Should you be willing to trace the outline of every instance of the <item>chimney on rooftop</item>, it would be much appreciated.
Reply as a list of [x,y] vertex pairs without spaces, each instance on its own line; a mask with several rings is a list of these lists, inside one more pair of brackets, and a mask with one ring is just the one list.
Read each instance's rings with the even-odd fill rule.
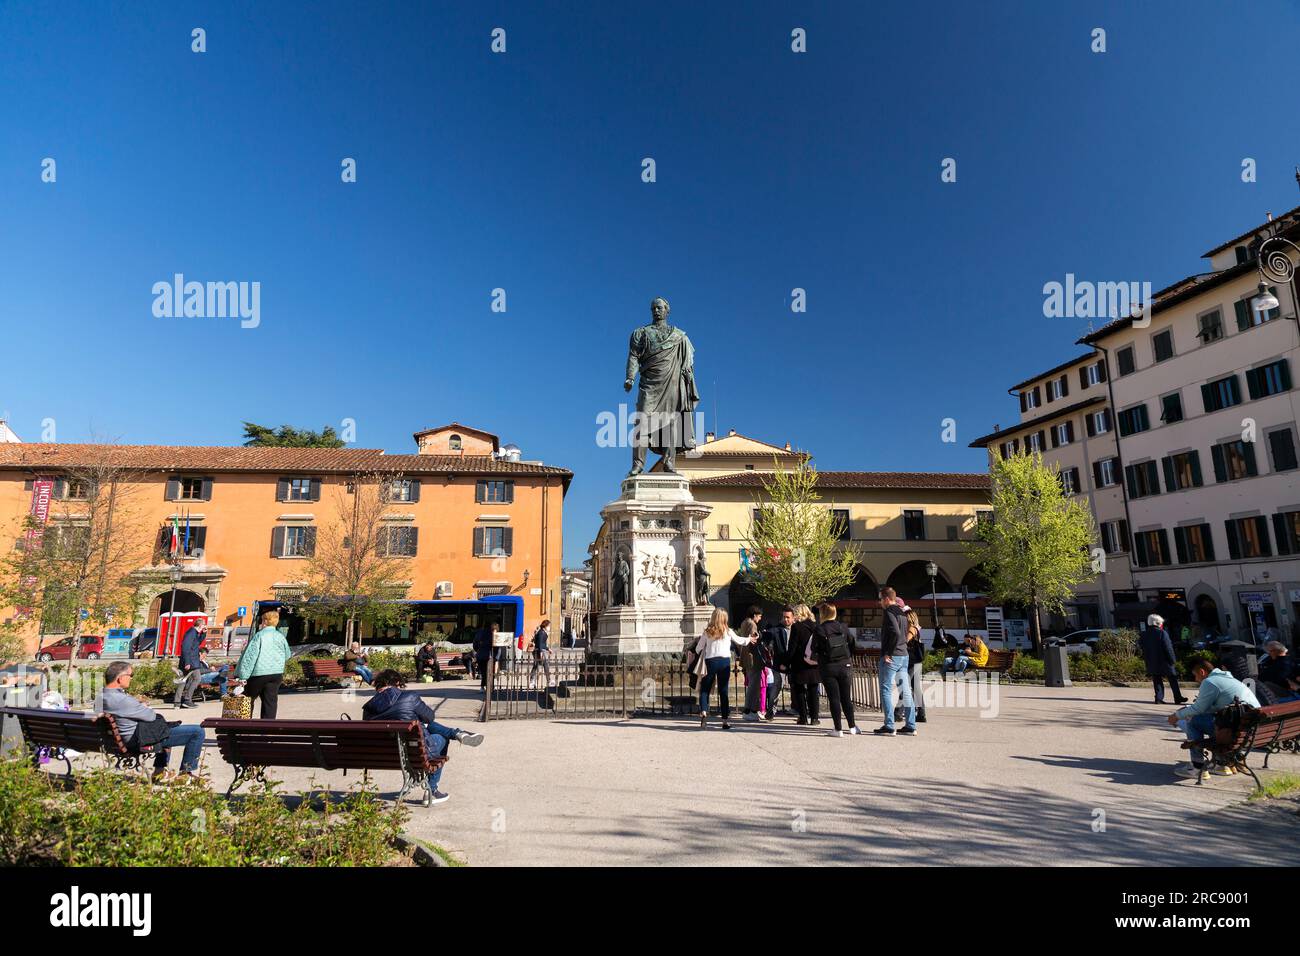
[[708,443],[715,441],[715,433],[711,432],[705,432],[705,442]]
[[730,428],[728,434],[729,437],[733,437],[736,435],[736,431],[734,428]]
[[791,446],[790,442],[786,441],[784,445],[784,449],[788,452],[791,451]]

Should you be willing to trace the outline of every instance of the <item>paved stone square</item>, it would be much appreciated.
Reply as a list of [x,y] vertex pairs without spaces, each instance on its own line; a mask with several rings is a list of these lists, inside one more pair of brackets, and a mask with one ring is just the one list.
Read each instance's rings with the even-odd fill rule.
[[[792,718],[700,732],[695,721],[662,719],[474,722],[479,698],[476,682],[413,685],[446,723],[483,732],[487,739],[477,750],[454,744],[442,785],[452,800],[428,809],[411,803],[410,834],[437,844],[473,865],[1028,864],[1226,865],[1297,864],[1300,860],[1300,820],[1290,799],[1248,804],[1250,778],[1211,778],[1203,787],[1172,774],[1181,736],[1163,721],[1173,708],[1153,705],[1145,688],[1001,685],[996,718],[981,718],[975,708],[933,710],[917,738],[828,737],[829,720],[820,728],[795,727]],[[284,693],[280,705],[281,718],[335,718],[345,709],[357,718],[368,691]],[[224,790],[232,775],[209,740],[204,765]],[[311,773],[277,768],[271,775],[291,787],[305,786]],[[317,779],[341,790],[357,777],[316,771]],[[1300,757],[1279,754],[1269,768],[1300,772]],[[214,701],[183,715],[188,722],[219,713]],[[385,772],[376,779],[385,794],[396,792],[398,775]],[[874,726],[879,714],[868,714],[862,727]]]

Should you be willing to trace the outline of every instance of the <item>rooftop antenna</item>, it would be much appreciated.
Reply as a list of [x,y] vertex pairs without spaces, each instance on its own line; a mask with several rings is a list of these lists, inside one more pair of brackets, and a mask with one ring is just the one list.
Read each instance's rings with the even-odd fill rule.
[[1300,187],[1300,165],[1295,168],[1295,177],[1298,187]]
[[714,380],[712,384],[713,391],[714,421],[714,427],[713,431],[716,436],[718,433],[717,419],[716,384],[716,380]]

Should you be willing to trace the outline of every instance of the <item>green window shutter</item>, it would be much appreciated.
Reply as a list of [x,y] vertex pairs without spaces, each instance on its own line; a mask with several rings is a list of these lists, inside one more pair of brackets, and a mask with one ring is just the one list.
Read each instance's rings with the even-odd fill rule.
[[279,503],[288,501],[290,483],[288,478],[281,478],[277,480],[277,495],[276,499]]
[[1261,369],[1248,369],[1245,373],[1247,388],[1249,396],[1252,400],[1257,399],[1261,396],[1262,392],[1261,377]]
[[1239,560],[1241,557],[1241,549],[1238,531],[1237,522],[1231,519],[1224,522],[1227,535],[1230,560]]
[[503,529],[503,543],[502,547],[506,556],[513,555],[513,528],[507,527]]
[[1157,536],[1160,547],[1160,553],[1161,563],[1168,564],[1170,556],[1168,534],[1167,529],[1158,529]]
[[1192,487],[1199,487],[1203,486],[1203,479],[1199,459],[1199,451],[1194,450],[1189,453],[1192,483]]
[[1177,561],[1180,564],[1186,564],[1188,559],[1187,556],[1186,531],[1183,527],[1174,527],[1174,537]]
[[1278,555],[1291,555],[1293,548],[1285,514],[1273,514],[1274,529]]
[[1137,417],[1139,424],[1137,431],[1146,431],[1149,427],[1149,419],[1146,405],[1144,404],[1137,407]]
[[1140,533],[1135,535],[1134,542],[1136,563],[1141,567],[1145,567],[1149,564],[1146,537],[1145,533]]
[[[304,543],[304,555],[308,557],[314,556],[316,542],[317,530],[314,526],[305,528]],[[317,483],[313,482],[314,487]]]
[[1215,393],[1213,387],[1209,384],[1202,384],[1201,391],[1204,411],[1208,413],[1216,410],[1217,406],[1215,399]]
[[1125,467],[1125,476],[1128,488],[1130,498],[1138,498],[1135,471],[1135,467],[1131,465]]
[[1272,548],[1270,544],[1270,535],[1267,521],[1262,515],[1248,520],[1254,521],[1256,525],[1256,531],[1261,543],[1261,552],[1263,556],[1272,556]]
[[204,478],[202,481],[201,500],[206,501],[210,501],[212,497],[213,480],[209,478]]
[[1227,480],[1225,460],[1223,446],[1215,444],[1211,447],[1213,467],[1216,482],[1222,483]]
[[282,526],[273,528],[270,556],[274,558],[280,557],[284,554],[286,528]]
[[1201,528],[1202,538],[1206,561],[1215,561],[1215,555],[1213,538],[1210,524],[1206,523],[1199,526]]
[[1166,490],[1169,494],[1178,490],[1172,456],[1167,456],[1161,459],[1163,468]]
[[1144,463],[1146,478],[1146,485],[1150,494],[1160,494],[1160,489],[1159,472],[1158,467],[1155,461]]
[[475,556],[482,556],[485,552],[485,537],[486,529],[482,527],[477,527],[473,529],[473,552]]
[[[317,478],[312,478],[310,481],[310,500],[314,502],[321,500],[322,479]],[[314,529],[309,536],[314,542]]]
[[1242,331],[1249,328],[1251,325],[1249,304],[1247,300],[1238,300],[1234,305],[1238,330]]
[[1292,387],[1292,382],[1289,367],[1289,360],[1283,359],[1277,363],[1279,376],[1283,391],[1289,391]]
[[412,557],[417,556],[418,550],[418,528],[413,527],[408,529],[408,539],[407,543],[408,547],[407,554]]
[[1247,476],[1254,476],[1258,475],[1255,451],[1254,442],[1241,442],[1241,444],[1246,465],[1246,470]]
[[180,482],[179,478],[169,478],[166,483],[166,501],[177,501],[180,497]]

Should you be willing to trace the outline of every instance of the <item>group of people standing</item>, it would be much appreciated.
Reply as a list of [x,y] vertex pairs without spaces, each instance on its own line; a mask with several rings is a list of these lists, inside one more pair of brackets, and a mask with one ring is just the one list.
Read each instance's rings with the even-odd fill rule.
[[[762,609],[753,605],[734,631],[724,608],[715,609],[705,630],[687,652],[693,681],[698,680],[700,727],[706,730],[709,724],[709,697],[717,686],[722,729],[731,729],[729,688],[733,657],[737,657],[746,683],[742,720],[751,722],[776,720],[779,695],[788,679],[797,726],[819,726],[821,689],[825,690],[833,728],[828,735],[835,737],[859,734],[853,702],[851,673],[854,641],[833,603],[818,604],[816,615],[807,604],[782,607],[779,623],[762,629]],[[914,673],[924,656],[918,619],[890,587],[880,594],[884,620],[881,632],[879,671],[884,724],[871,732],[877,735],[915,735],[918,715],[912,692]],[[898,715],[894,712],[895,688],[900,686]],[[905,726],[895,727],[900,718]]]

